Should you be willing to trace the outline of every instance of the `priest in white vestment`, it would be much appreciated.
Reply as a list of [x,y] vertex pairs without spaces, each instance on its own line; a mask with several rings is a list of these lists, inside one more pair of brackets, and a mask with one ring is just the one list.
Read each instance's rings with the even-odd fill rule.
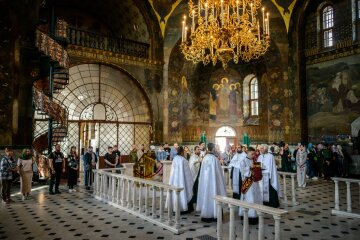
[[280,206],[279,201],[279,188],[278,177],[275,159],[272,153],[268,153],[268,145],[262,144],[259,149],[260,151],[260,155],[257,161],[261,163],[261,166],[263,170],[262,173],[263,176],[260,184],[262,189],[263,199],[263,204],[272,207],[277,208]]
[[[179,147],[177,155],[173,158],[171,170],[170,174],[169,185],[180,187],[184,189],[180,192],[180,200],[179,198],[180,212],[185,213],[191,212],[194,210],[192,204],[189,205],[193,195],[193,187],[194,181],[190,169],[188,162],[184,157],[184,151],[183,147]],[[176,211],[176,207],[175,202],[176,194],[174,190],[172,193],[172,207],[173,211]],[[167,208],[170,204],[169,199],[169,193],[168,192],[166,203]]]
[[241,146],[238,146],[237,148],[237,152],[233,157],[228,166],[230,172],[231,184],[233,192],[233,198],[236,199],[240,199],[241,195],[241,189],[242,181],[240,169],[240,160],[244,158],[246,158],[246,153],[241,150]]
[[198,176],[200,168],[201,163],[200,152],[199,146],[195,146],[194,150],[194,154],[190,157],[189,161],[189,165],[190,169],[194,182]]
[[[253,160],[255,152],[255,148],[249,147],[247,151],[247,157],[240,159],[240,168],[242,179],[243,187],[242,185],[241,192],[242,190],[241,200],[245,201],[249,203],[253,203],[262,205],[263,204],[262,200],[262,196],[259,182],[255,182],[254,179],[253,166],[254,168]],[[258,224],[258,216],[256,210],[252,209],[249,209],[248,214],[249,220],[249,224]],[[243,217],[243,210],[241,207],[239,210],[239,215]]]
[[199,175],[201,167],[201,163],[202,159],[200,156],[201,151],[199,146],[195,146],[194,151],[194,153],[189,160],[189,164],[192,175],[194,181],[193,190],[193,196],[191,200],[191,206],[197,202],[197,197],[199,181]]
[[208,143],[208,152],[202,161],[201,166],[199,178],[199,182],[197,200],[196,210],[200,212],[201,220],[205,222],[211,222],[216,221],[217,215],[217,205],[214,199],[215,195],[226,196],[226,189],[224,177],[222,169],[220,163],[218,159],[214,153],[215,149],[215,145],[212,143]]
[[203,142],[199,142],[200,153],[200,157],[203,158],[204,158],[204,157],[206,154],[206,150],[205,143]]

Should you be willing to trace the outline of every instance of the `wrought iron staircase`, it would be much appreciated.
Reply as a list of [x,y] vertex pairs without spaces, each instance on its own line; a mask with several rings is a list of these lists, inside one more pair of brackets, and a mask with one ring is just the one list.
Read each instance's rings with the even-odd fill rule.
[[[67,23],[61,20],[57,20],[55,33],[51,36],[40,29],[44,29],[44,27],[39,27],[36,31],[36,46],[41,54],[41,57],[46,60],[42,62],[50,67],[48,76],[42,78],[35,82],[33,88],[33,95],[34,109],[38,115],[43,115],[45,119],[50,119],[47,129],[44,129],[35,136],[34,135],[33,146],[36,151],[43,154],[49,147],[49,142],[53,145],[62,141],[67,135],[67,124],[68,114],[65,106],[52,98],[52,94],[63,90],[69,82],[69,58],[65,49],[67,34]],[[49,134],[51,137],[50,141],[49,140]]]

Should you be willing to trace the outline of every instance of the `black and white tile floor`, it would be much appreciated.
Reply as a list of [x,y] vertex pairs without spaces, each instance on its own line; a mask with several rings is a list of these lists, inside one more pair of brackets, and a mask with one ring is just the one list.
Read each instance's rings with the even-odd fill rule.
[[[2,205],[0,209],[0,239],[12,239],[16,240],[29,239],[65,239],[92,239],[169,239],[173,240],[182,239],[216,239],[216,223],[201,223],[199,215],[182,215],[182,221],[186,230],[184,234],[176,235],[155,225],[94,199],[90,193],[80,188],[78,192],[69,194],[64,191],[61,195],[51,196],[47,194],[47,187],[33,192],[29,200],[22,201],[19,195],[14,196],[15,203],[8,205]],[[310,183],[306,189],[298,189],[298,201],[302,204],[295,207],[285,207],[290,213],[282,222],[281,229],[282,239],[322,239],[326,240],[333,239],[360,239],[360,219],[331,216],[330,212],[334,205],[334,183],[319,181]],[[266,226],[265,233],[266,239],[274,239],[274,224],[270,216],[265,219]],[[357,186],[352,192],[353,208],[359,211],[359,191]],[[228,232],[228,214],[225,210],[223,231],[226,239]],[[251,234],[250,239],[257,239],[257,228],[253,225],[250,230]],[[236,230],[240,238],[242,227],[240,220],[238,220]],[[341,203],[346,203],[346,195],[342,194]],[[345,185],[340,185],[341,192],[345,194]],[[343,204],[342,209],[347,208]]]

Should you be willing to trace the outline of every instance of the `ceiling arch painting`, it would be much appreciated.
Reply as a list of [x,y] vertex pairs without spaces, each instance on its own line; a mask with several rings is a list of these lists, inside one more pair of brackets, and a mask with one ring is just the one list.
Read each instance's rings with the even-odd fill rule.
[[70,68],[70,80],[65,89],[54,95],[55,98],[68,108],[69,120],[91,120],[95,113],[94,111],[99,103],[103,105],[106,112],[105,120],[124,122],[151,122],[151,111],[148,103],[147,98],[136,82],[120,70],[105,65],[95,64],[82,64]]
[[271,0],[271,2],[275,5],[282,17],[284,21],[287,31],[288,33],[292,12],[293,14],[294,7],[296,3],[299,0]]

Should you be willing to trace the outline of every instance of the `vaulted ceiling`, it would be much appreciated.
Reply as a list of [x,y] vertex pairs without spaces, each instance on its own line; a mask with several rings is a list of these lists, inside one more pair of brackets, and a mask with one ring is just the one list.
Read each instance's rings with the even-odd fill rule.
[[[71,25],[98,32],[105,33],[118,37],[121,37],[142,42],[149,43],[150,33],[146,18],[133,0],[89,0],[85,1],[81,0],[63,0],[61,1],[55,1],[55,15],[60,18],[63,18],[68,21]],[[45,11],[45,15],[47,15],[46,10]]]

